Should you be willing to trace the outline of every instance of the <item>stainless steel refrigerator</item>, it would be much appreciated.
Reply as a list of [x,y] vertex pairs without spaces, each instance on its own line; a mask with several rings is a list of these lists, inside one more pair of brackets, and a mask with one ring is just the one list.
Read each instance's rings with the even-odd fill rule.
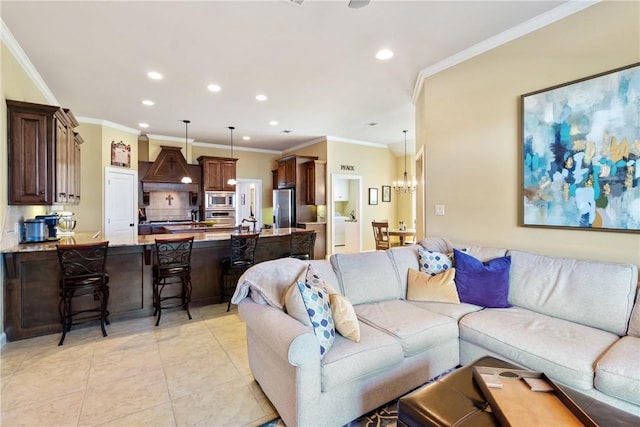
[[295,227],[295,222],[296,218],[295,213],[295,196],[294,189],[281,189],[273,190],[273,202],[274,228],[284,228]]

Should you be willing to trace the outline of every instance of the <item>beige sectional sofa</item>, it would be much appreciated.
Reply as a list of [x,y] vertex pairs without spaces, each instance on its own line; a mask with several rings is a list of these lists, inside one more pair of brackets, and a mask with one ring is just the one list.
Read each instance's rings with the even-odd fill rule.
[[457,248],[482,261],[510,255],[508,308],[486,308],[472,304],[406,300],[408,269],[420,269],[418,245],[400,247],[385,251],[332,255],[329,261],[310,261],[311,265],[325,282],[353,304],[360,330],[360,343],[349,340],[336,333],[334,343],[321,359],[314,327],[306,326],[286,313],[285,293],[310,263],[292,259],[281,259],[258,264],[243,275],[232,301],[238,305],[240,315],[246,323],[250,367],[255,378],[286,424],[305,426],[341,425],[419,386],[431,378],[459,365],[466,365],[485,355],[492,355],[533,370],[542,370],[556,381],[640,417],[640,311],[638,299],[638,268],[633,265],[556,258],[504,249],[452,244],[444,238],[426,238],[418,244],[427,250],[448,253]]

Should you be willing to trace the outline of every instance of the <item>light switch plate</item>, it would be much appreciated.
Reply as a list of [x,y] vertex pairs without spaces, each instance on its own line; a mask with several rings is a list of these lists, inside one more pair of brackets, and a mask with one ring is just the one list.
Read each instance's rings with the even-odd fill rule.
[[445,205],[440,204],[436,204],[435,207],[435,215],[440,216],[444,216],[445,214]]

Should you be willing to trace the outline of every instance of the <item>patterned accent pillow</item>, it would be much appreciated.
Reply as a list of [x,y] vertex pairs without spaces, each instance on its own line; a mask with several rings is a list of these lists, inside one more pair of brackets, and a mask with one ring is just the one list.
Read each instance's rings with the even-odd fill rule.
[[285,293],[285,308],[287,313],[292,317],[296,319],[306,326],[310,326],[314,328],[314,332],[320,341],[321,349],[321,359],[331,346],[335,337],[335,326],[331,311],[329,296],[337,293],[333,288],[322,279],[316,270],[309,263],[306,268],[301,272],[296,280]]
[[311,282],[303,283],[297,280],[297,287],[300,292],[315,334],[319,341],[320,347],[320,355],[321,359],[331,347],[334,341],[335,335],[335,330],[329,302],[329,295],[325,288]]
[[[420,261],[420,271],[430,275],[434,276],[453,267],[453,253],[447,253],[447,254],[435,251],[430,251],[418,246],[418,250]],[[463,248],[461,252],[467,253],[468,248]]]

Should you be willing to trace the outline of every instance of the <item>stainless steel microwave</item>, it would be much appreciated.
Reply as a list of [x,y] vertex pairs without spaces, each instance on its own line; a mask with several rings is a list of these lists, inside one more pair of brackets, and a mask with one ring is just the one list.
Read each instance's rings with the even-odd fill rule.
[[217,209],[235,209],[236,203],[236,196],[235,192],[223,191],[219,191],[215,192],[205,192],[205,198],[206,210]]

